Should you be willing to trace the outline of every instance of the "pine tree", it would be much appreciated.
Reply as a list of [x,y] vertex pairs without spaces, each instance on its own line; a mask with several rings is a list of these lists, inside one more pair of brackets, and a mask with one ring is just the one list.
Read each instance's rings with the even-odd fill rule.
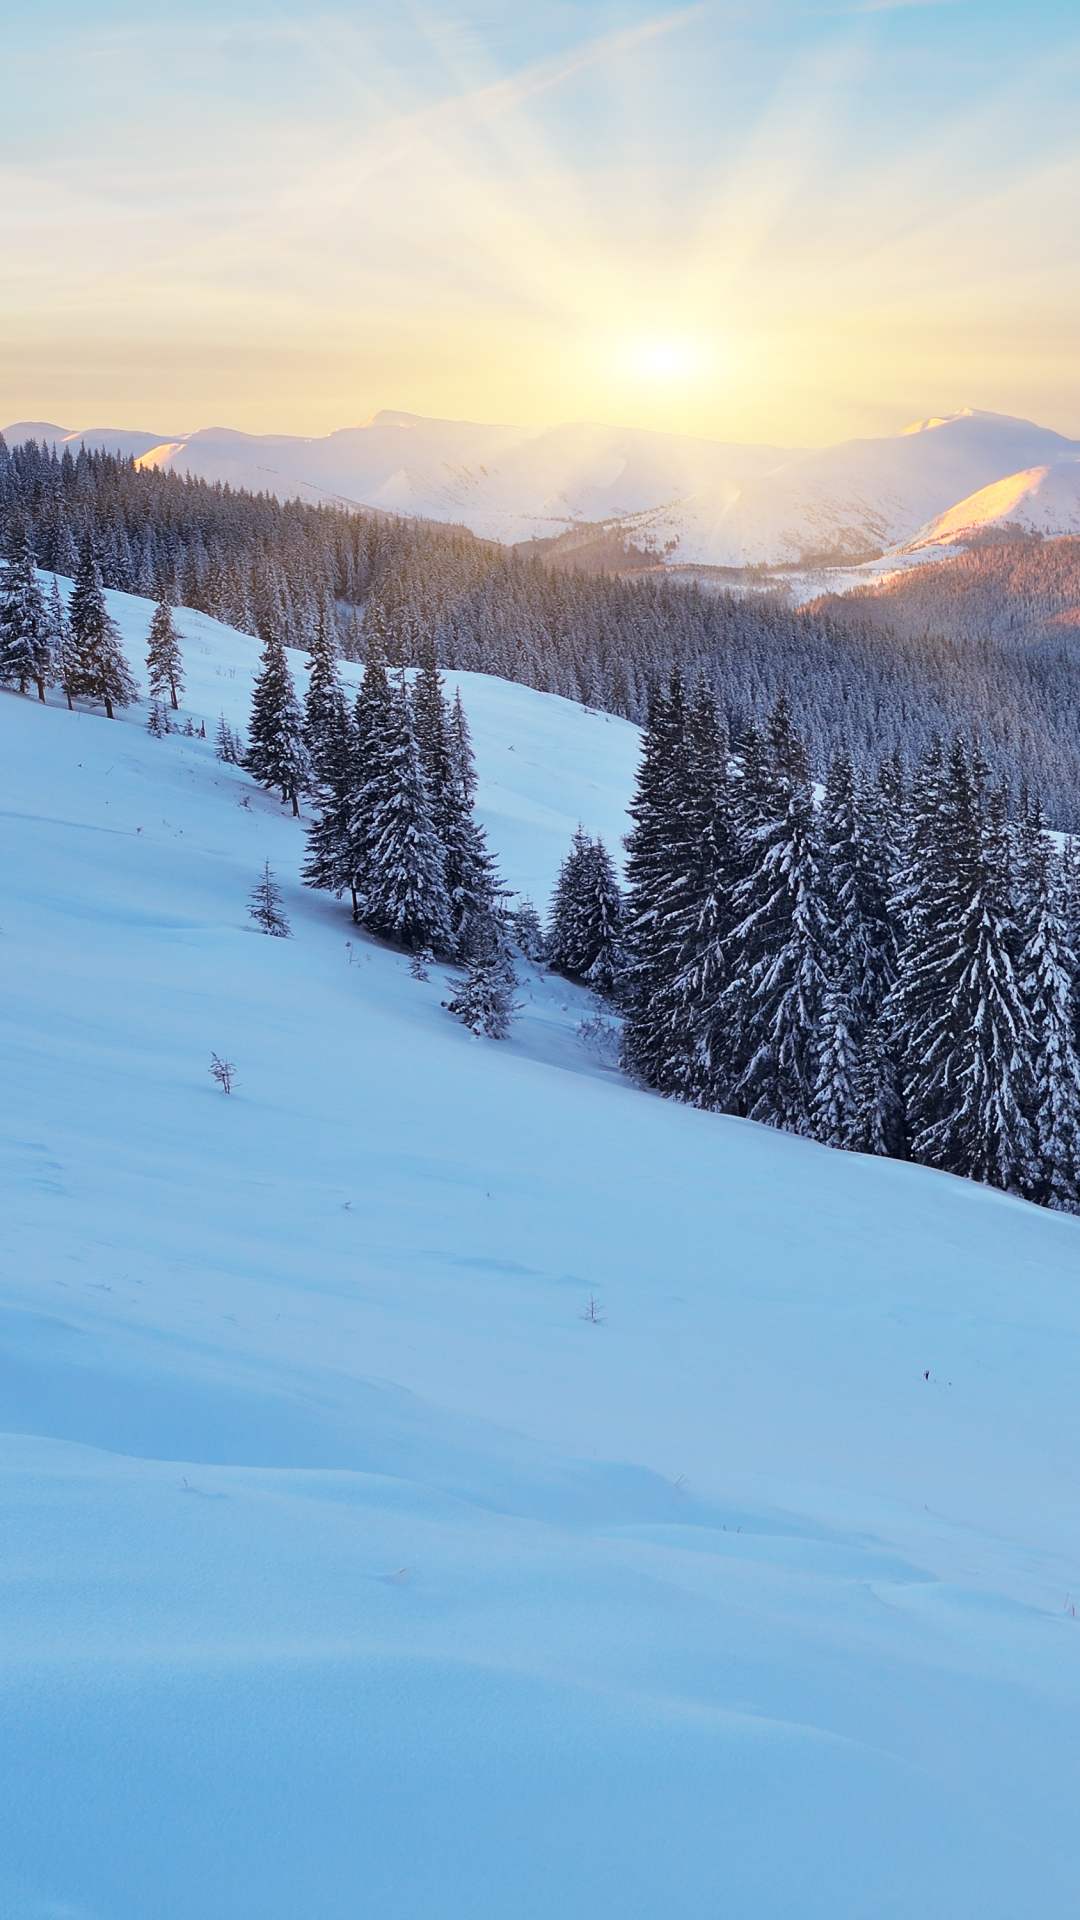
[[678,1019],[681,999],[675,987],[684,960],[689,884],[698,856],[687,839],[687,711],[681,676],[674,672],[667,693],[653,696],[644,735],[635,796],[628,809],[635,826],[626,839],[629,888],[626,906],[626,938],[630,959],[624,986],[623,1060],[630,1072],[664,1093],[676,1093],[685,1078],[685,1064],[691,1041]]
[[276,937],[290,937],[291,929],[283,910],[281,892],[275,881],[268,860],[264,864],[263,873],[249,897],[249,914],[264,934]]
[[282,641],[274,633],[265,640],[260,672],[254,685],[248,747],[242,764],[262,786],[280,788],[283,803],[291,803],[294,818],[299,815],[298,797],[309,779],[309,763],[304,745],[302,717]]
[[119,630],[107,611],[92,537],[87,533],[82,542],[68,613],[75,665],[71,691],[79,696],[103,703],[109,720],[114,719],[114,708],[130,706],[138,697],[138,689],[120,645]]
[[224,764],[244,765],[244,750],[242,741],[221,713],[215,735],[215,751],[217,759]]
[[912,1159],[1013,1191],[1028,1192],[1038,1175],[1030,1119],[1034,1035],[1021,987],[1020,937],[1013,909],[1008,837],[1002,794],[986,795],[986,770],[958,734],[938,781],[937,816],[919,823],[912,838],[925,844],[926,860],[919,877],[910,866],[906,879],[907,911],[899,978],[892,999]]
[[167,710],[164,702],[154,698],[149,703],[147,730],[152,737],[160,739],[166,735],[169,730]]
[[510,911],[507,917],[513,940],[525,958],[535,963],[546,962],[547,951],[542,922],[534,904],[528,896],[522,895],[518,906]]
[[72,632],[62,601],[57,577],[54,572],[46,609],[48,643],[52,665],[52,674],[64,692],[69,711],[73,711],[73,693],[77,679],[77,660]]
[[304,741],[317,794],[324,787],[334,785],[339,773],[342,749],[349,730],[346,702],[337,667],[337,657],[327,620],[320,614],[317,619],[308,662],[309,678],[304,710]]
[[673,902],[669,920],[678,957],[673,977],[663,991],[672,1030],[684,1040],[670,1060],[670,1089],[680,1097],[709,1108],[726,1107],[732,1091],[731,1052],[723,999],[729,976],[734,890],[741,875],[736,785],[730,776],[728,736],[710,691],[701,688],[689,716],[686,737],[687,766],[680,801],[684,880]]
[[880,1066],[876,1025],[895,975],[892,932],[888,911],[885,856],[877,842],[875,811],[864,784],[857,782],[849,756],[838,751],[831,761],[819,816],[823,880],[823,903],[828,935],[827,982],[822,1009],[814,1113],[816,1137],[834,1147],[849,1148],[863,1144],[864,1103]]
[[508,1036],[517,1005],[514,998],[517,983],[512,957],[497,920],[492,918],[482,927],[474,931],[467,959],[467,974],[455,982],[455,993],[445,1007],[475,1033],[498,1040]]
[[737,1019],[742,1061],[736,1093],[746,1116],[795,1132],[812,1133],[819,1032],[828,979],[828,928],[825,916],[823,874],[806,749],[792,725],[786,701],[780,701],[770,720],[760,822],[747,833],[748,871],[736,889],[736,904],[742,916],[732,936],[732,977],[724,999]]
[[184,690],[183,667],[179,636],[174,627],[171,606],[163,598],[156,607],[152,618],[148,639],[147,665],[149,672],[149,691],[152,700],[162,700],[168,693],[174,711],[178,710],[179,696]]
[[44,702],[46,684],[51,678],[48,616],[37,578],[35,554],[25,527],[18,527],[13,540],[10,559],[0,575],[0,682],[17,682],[20,693],[25,693],[29,681],[35,681],[40,701]]
[[1030,1113],[1037,1169],[1029,1197],[1059,1211],[1080,1212],[1080,1065],[1074,1041],[1077,956],[1068,934],[1060,864],[1045,829],[1040,806],[1025,807],[1017,835],[1017,906],[1020,929],[1022,989],[1033,1035]]
[[627,968],[622,940],[623,903],[612,860],[600,837],[590,838],[579,823],[567,855],[562,864],[553,895],[546,938],[547,960],[553,969],[609,995],[615,992]]
[[365,875],[362,908],[364,923],[373,930],[414,950],[425,949],[444,954],[453,950],[450,907],[446,886],[443,854],[435,830],[427,787],[419,757],[405,684],[392,688],[382,737],[357,803],[365,825],[367,870]]
[[472,798],[476,783],[469,732],[459,697],[453,712],[447,706],[433,648],[428,642],[420,649],[420,665],[412,688],[411,709],[420,762],[427,785],[435,831],[443,854],[454,953],[464,956],[474,929],[498,914],[502,895],[494,859],[487,849],[484,831],[474,817]]

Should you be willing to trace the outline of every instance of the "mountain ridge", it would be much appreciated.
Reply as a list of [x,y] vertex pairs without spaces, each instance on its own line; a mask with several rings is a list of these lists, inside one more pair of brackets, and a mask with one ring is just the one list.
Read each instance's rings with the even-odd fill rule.
[[721,441],[582,421],[541,428],[431,418],[387,407],[361,423],[323,436],[253,435],[220,426],[174,436],[105,428],[75,431],[40,422],[19,422],[3,430],[10,443],[28,437],[113,449],[143,465],[172,469],[259,493],[368,508],[466,526],[476,535],[510,544],[552,540],[590,526],[616,532],[659,563],[730,568],[850,566],[960,538],[966,527],[993,525],[993,501],[977,497],[1002,486],[1006,502],[1037,491],[1040,503],[1027,505],[1043,533],[1075,532],[1076,497],[1070,481],[1053,479],[1058,469],[1080,462],[1080,442],[1021,418],[968,408],[947,416],[928,416],[895,433],[811,449]]

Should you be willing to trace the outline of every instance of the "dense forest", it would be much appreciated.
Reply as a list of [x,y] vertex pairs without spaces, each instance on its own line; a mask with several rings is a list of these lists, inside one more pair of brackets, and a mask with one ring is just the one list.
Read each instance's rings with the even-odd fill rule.
[[1080,637],[1080,537],[1045,538],[1016,531],[1016,538],[981,538],[961,552],[910,568],[873,587],[842,596],[829,596],[814,603],[815,610],[861,627],[870,622],[911,640],[945,631],[960,640],[1022,641],[1051,653],[1076,647]]
[[866,770],[894,746],[914,761],[937,734],[969,733],[997,775],[1039,794],[1054,826],[1080,827],[1080,664],[1068,634],[1035,648],[989,621],[974,632],[909,631],[881,623],[880,612],[847,604],[794,613],[764,598],[711,594],[655,573],[636,579],[553,570],[543,559],[476,539],[464,529],[252,495],[98,453],[58,451],[30,442],[9,451],[0,439],[0,545],[8,556],[26,539],[40,568],[73,577],[85,536],[91,536],[103,584],[203,610],[257,636],[309,648],[321,622],[331,627],[343,654],[362,659],[374,630],[390,663],[416,664],[430,643],[441,666],[488,672],[644,722],[651,698],[673,670],[714,693],[733,741],[767,717],[783,694],[796,716],[818,778],[838,747]]

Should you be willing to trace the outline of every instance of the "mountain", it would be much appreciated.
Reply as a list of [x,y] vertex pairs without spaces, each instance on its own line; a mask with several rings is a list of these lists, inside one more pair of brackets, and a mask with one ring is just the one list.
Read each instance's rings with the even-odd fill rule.
[[[357,931],[342,904],[301,886],[302,828],[200,738],[149,738],[140,709],[118,721],[0,692],[4,1291],[0,1304],[1,1764],[4,1810],[0,1911],[16,1920],[108,1914],[110,1920],[358,1920],[662,1920],[947,1920],[1068,1914],[1080,1872],[1077,1408],[1080,1222],[912,1165],[866,1158],[643,1094],[581,1037],[588,996],[530,968],[510,1041],[479,1041],[445,1013],[446,973],[416,980],[402,955]],[[479,808],[510,885],[544,901],[577,820],[618,846],[640,741],[631,725],[491,677],[457,675],[478,751]],[[190,717],[245,723],[258,642],[180,608]],[[293,938],[263,939],[247,920],[247,897],[267,857],[282,886]],[[142,666],[151,602],[109,593],[131,660]],[[208,1075],[211,1049],[236,1061],[238,1089],[226,1099]]]
[[[82,435],[40,423],[19,423],[3,431],[10,444],[27,437],[118,448],[144,464],[172,468],[257,492],[367,506],[464,525],[479,535],[513,543],[589,535],[589,547],[605,566],[625,546],[657,561],[730,568],[851,564],[903,546],[943,517],[970,508],[973,497],[995,486],[1044,494],[1030,510],[1043,516],[1046,531],[1072,531],[1070,482],[1051,479],[1057,467],[1080,459],[1080,443],[1021,419],[969,410],[922,421],[901,433],[808,452],[577,423],[542,429],[427,419],[390,410],[321,438],[254,436],[216,427],[174,437],[97,429]],[[596,564],[582,547],[576,564]]]
[[799,456],[737,488],[714,487],[626,522],[626,532],[637,541],[663,549],[670,560],[732,567],[853,563],[899,545],[958,501],[1037,462],[1048,467],[1078,458],[1080,444],[1034,424],[1006,416],[967,410],[948,418],[923,421],[895,436],[850,442]]
[[1003,538],[1013,531],[1055,537],[1080,533],[1080,460],[1072,457],[1053,465],[1042,465],[1016,472],[977,491],[928,522],[900,549],[904,553],[915,553],[925,548],[960,545],[992,532]]

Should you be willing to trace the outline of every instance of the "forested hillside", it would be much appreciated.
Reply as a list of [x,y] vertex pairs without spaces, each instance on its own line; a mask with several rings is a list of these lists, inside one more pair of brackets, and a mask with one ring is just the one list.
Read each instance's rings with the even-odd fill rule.
[[781,693],[787,694],[820,775],[837,746],[868,770],[895,745],[911,760],[958,727],[976,737],[993,772],[1040,795],[1053,826],[1080,826],[1080,668],[1067,641],[1035,649],[1007,635],[894,632],[848,603],[795,614],[765,599],[710,595],[663,577],[633,581],[563,572],[461,530],[371,513],[286,503],[152,470],[107,454],[50,450],[30,442],[10,452],[0,444],[0,520],[5,554],[25,529],[41,567],[71,576],[84,533],[92,532],[105,585],[191,605],[250,633],[307,647],[322,617],[334,616],[345,654],[363,656],[365,623],[378,626],[389,660],[418,661],[425,638],[433,639],[440,666],[490,673],[642,721],[651,695],[678,665],[689,684],[702,681],[718,695],[733,740],[770,713]]
[[1043,539],[1036,534],[1009,540],[987,539],[960,552],[897,574],[866,590],[822,599],[813,604],[813,612],[848,622],[857,630],[870,623],[913,640],[944,632],[959,640],[1019,641],[1046,648],[1049,657],[1073,643],[1080,630],[1080,537]]

